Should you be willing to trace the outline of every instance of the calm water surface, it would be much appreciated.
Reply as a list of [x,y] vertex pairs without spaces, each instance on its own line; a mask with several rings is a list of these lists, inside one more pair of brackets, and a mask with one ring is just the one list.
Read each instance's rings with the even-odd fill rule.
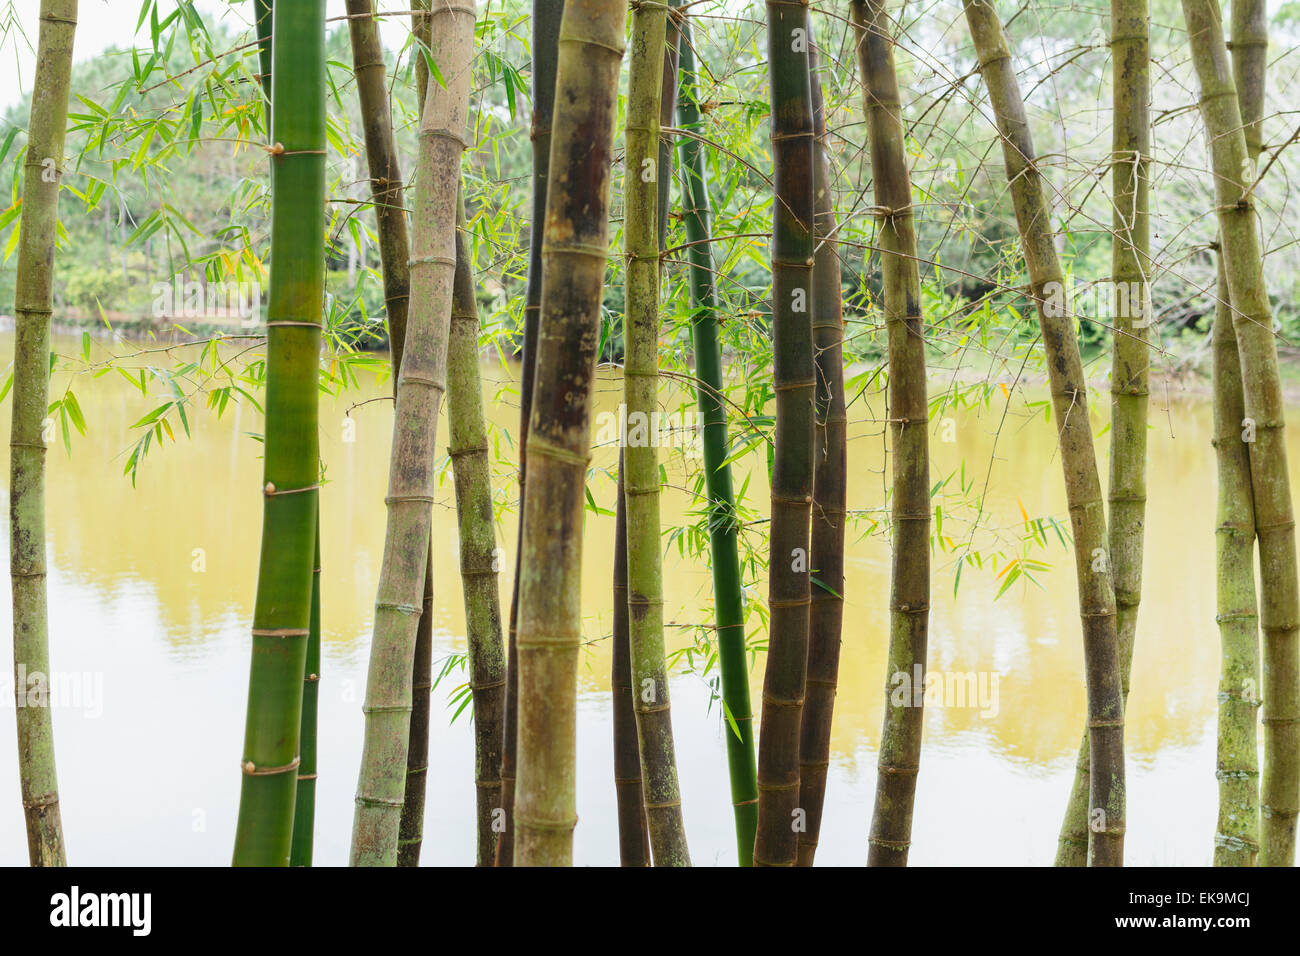
[[[49,452],[48,531],[51,656],[55,673],[85,675],[81,705],[65,702],[55,710],[59,780],[70,862],[78,864],[228,864],[233,840],[261,513],[260,415],[250,408],[191,415],[193,437],[150,454],[134,490],[122,473],[134,422],[158,404],[114,375],[74,381],[90,434]],[[1081,646],[1072,560],[1054,536],[1028,555],[1052,564],[1035,585],[1017,581],[999,600],[995,572],[967,567],[955,596],[951,555],[935,555],[930,667],[997,676],[997,698],[981,707],[928,707],[911,858],[915,864],[1050,864],[1084,717]],[[1215,820],[1214,733],[1218,652],[1213,569],[1215,481],[1207,400],[1153,396],[1144,596],[1128,714],[1130,864],[1209,864]],[[386,401],[351,407],[389,387],[367,384],[364,391],[321,403],[321,437],[328,482],[321,495],[324,619],[316,860],[330,865],[345,863],[363,727],[361,707],[381,546],[392,409]],[[866,518],[849,531],[844,641],[819,863],[860,865],[865,859],[885,682],[889,571],[887,542]],[[951,443],[934,431],[932,481],[962,472],[978,493],[993,456],[980,543],[995,535],[1018,554],[1023,514],[1066,516],[1054,430],[1014,392],[1008,416],[999,392],[989,407],[952,413]],[[588,516],[583,586],[587,648],[580,674],[577,863],[617,864],[608,673],[612,518]],[[670,684],[686,823],[696,864],[735,863],[722,725],[705,677],[678,672]],[[434,694],[424,863],[447,865],[473,862],[473,740],[467,713],[452,723],[447,698],[466,675],[456,671]],[[436,658],[465,652],[452,481],[447,470],[435,506]],[[881,408],[860,398],[850,409],[849,507],[866,513],[887,506]],[[712,593],[707,566],[670,548],[665,557],[666,617],[681,626],[704,622]],[[11,729],[0,760],[0,864],[26,863],[24,831]],[[497,490],[511,489],[505,433],[517,429],[517,398],[505,371],[484,366],[489,418],[502,430]],[[665,524],[693,509],[679,460],[670,461]],[[765,515],[767,488],[762,456],[750,460],[749,500]],[[943,533],[962,546],[971,512],[953,502]],[[615,410],[621,389],[613,374],[601,377],[599,411]],[[613,483],[602,473],[590,487],[600,506],[613,508]],[[498,534],[513,569],[514,516],[506,514]],[[10,605],[0,601],[0,633],[10,656]],[[690,627],[669,629],[674,647],[691,644]],[[77,354],[80,340],[55,336],[55,349]],[[0,362],[12,356],[13,333],[2,333]],[[755,701],[762,683],[762,656],[750,679]],[[602,447],[594,464],[608,469],[616,452]],[[8,436],[10,410],[6,402],[0,432]],[[8,685],[0,707],[14,707]]]

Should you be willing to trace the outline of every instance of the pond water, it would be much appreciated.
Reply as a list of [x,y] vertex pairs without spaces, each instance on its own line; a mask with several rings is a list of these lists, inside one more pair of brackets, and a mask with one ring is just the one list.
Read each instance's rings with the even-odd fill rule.
[[[261,513],[260,415],[250,407],[190,415],[193,437],[150,453],[134,489],[121,472],[133,440],[129,426],[158,404],[113,374],[73,383],[90,433],[48,453],[48,546],[52,670],[67,683],[54,711],[60,789],[70,863],[227,865],[233,841]],[[1052,567],[1005,590],[991,568],[966,567],[955,595],[953,555],[936,552],[930,630],[930,667],[947,673],[984,675],[987,696],[961,706],[928,706],[911,857],[913,864],[1050,864],[1084,717],[1081,640],[1072,559],[1052,531],[1026,554]],[[1218,652],[1213,570],[1215,485],[1208,398],[1166,394],[1153,395],[1144,594],[1128,712],[1128,863],[1206,865],[1211,859],[1217,792],[1213,770]],[[325,866],[345,863],[363,729],[361,706],[383,532],[392,404],[358,401],[386,394],[388,384],[366,383],[361,391],[321,401],[321,437],[328,482],[322,493],[323,636],[316,861]],[[849,507],[864,515],[848,532],[845,628],[819,863],[855,865],[865,861],[885,684],[889,576],[888,543],[869,516],[886,505],[887,467],[880,400],[861,396],[850,408]],[[932,477],[988,489],[976,545],[998,538],[1009,555],[1020,555],[1025,516],[1066,516],[1054,427],[1026,403],[1046,396],[1030,393],[996,391],[987,407],[946,411],[932,433]],[[577,862],[605,866],[618,863],[608,678],[612,518],[588,515],[582,588],[587,645],[580,677]],[[686,826],[696,865],[734,864],[735,853],[726,775],[724,727],[705,676],[678,669],[670,684]],[[457,670],[434,692],[424,864],[465,865],[474,861],[473,740],[467,712],[453,721],[448,697],[467,676]],[[452,481],[447,469],[434,507],[436,659],[465,651]],[[673,547],[663,562],[670,646],[689,647],[712,599],[708,564]],[[485,402],[501,444],[495,487],[506,495],[519,408],[508,370],[491,362],[483,367]],[[26,850],[11,729],[0,763],[0,864],[24,864]],[[695,519],[679,458],[670,459],[664,525]],[[760,451],[738,464],[737,485],[749,474],[748,501],[763,516],[768,511],[765,460]],[[962,549],[973,511],[950,499],[943,533]],[[515,543],[514,515],[505,513],[499,529],[507,597]],[[622,392],[616,372],[601,374],[598,411],[614,412]],[[613,509],[614,484],[599,473],[590,488],[599,506]],[[11,655],[10,604],[0,601],[4,654]],[[54,349],[76,354],[80,340],[56,335]],[[761,654],[750,678],[756,702],[763,681]],[[0,334],[0,361],[12,356],[12,332]],[[616,450],[598,448],[594,464],[608,469]],[[0,432],[8,436],[10,410],[6,402]],[[0,708],[15,706],[7,685]]]

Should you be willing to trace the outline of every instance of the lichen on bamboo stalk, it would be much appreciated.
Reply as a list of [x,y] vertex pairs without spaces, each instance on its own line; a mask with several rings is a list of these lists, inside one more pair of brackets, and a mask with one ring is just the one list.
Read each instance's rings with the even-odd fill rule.
[[813,263],[813,171],[814,137],[808,58],[808,16],[807,3],[767,0],[769,70],[771,81],[771,132],[774,173],[772,263],[772,313],[775,408],[775,449],[772,469],[769,580],[769,634],[758,757],[758,820],[754,854],[754,865],[794,866],[804,817],[799,808],[799,739],[807,661],[810,594],[809,552],[813,472],[815,381],[812,336]]
[[455,275],[448,353],[448,400],[449,448],[455,487],[458,520],[460,564],[465,615],[474,726],[477,839],[477,865],[493,865],[497,835],[493,825],[501,794],[500,767],[505,664],[498,580],[500,558],[496,543],[487,429],[482,400],[478,344],[480,323],[476,301],[474,271],[466,232],[463,199],[459,201]]
[[1120,866],[1123,861],[1125,789],[1121,668],[1104,506],[1088,412],[1087,388],[1047,205],[1023,101],[1001,23],[989,0],[963,0],[965,13],[998,131],[1024,256],[1043,340],[1073,539],[1083,638],[1087,693],[1090,766],[1088,857],[1089,865]]
[[929,553],[930,505],[927,385],[924,328],[911,183],[907,160],[907,130],[903,123],[892,32],[884,0],[855,0],[852,7],[868,123],[888,346],[892,480],[891,521],[893,528],[889,648],[886,687],[891,690],[885,711],[868,854],[868,865],[902,866],[907,864],[912,834],[912,817],[920,763],[924,710],[910,695],[896,696],[899,675],[906,676],[904,687],[923,680],[927,661],[930,572]]
[[534,0],[532,20],[532,86],[533,106],[530,135],[532,146],[532,190],[529,232],[529,263],[526,281],[521,363],[520,402],[520,432],[517,440],[520,519],[518,523],[515,570],[509,615],[507,647],[507,676],[503,720],[503,747],[501,769],[504,830],[498,837],[496,865],[514,865],[514,802],[516,777],[518,660],[517,655],[517,632],[519,591],[522,574],[523,508],[527,469],[527,437],[531,416],[541,306],[543,263],[543,229],[545,217],[560,24],[565,0]]
[[814,478],[810,544],[812,572],[808,660],[800,738],[800,807],[806,812],[806,829],[799,834],[797,863],[802,866],[812,866],[819,838],[829,760],[833,710],[837,688],[844,601],[844,542],[846,515],[847,468],[846,415],[842,350],[843,334],[841,272],[824,100],[817,47],[810,47],[809,63],[815,134],[814,199],[813,341],[816,376],[816,413],[814,436]]
[[1240,363],[1244,403],[1241,437],[1249,449],[1255,528],[1259,544],[1260,578],[1260,620],[1263,632],[1264,769],[1261,786],[1261,844],[1258,863],[1265,866],[1290,866],[1294,861],[1296,819],[1300,802],[1300,590],[1297,586],[1294,516],[1287,467],[1283,397],[1255,205],[1255,164],[1250,160],[1241,107],[1229,64],[1218,5],[1204,0],[1182,0],[1192,58],[1200,84],[1200,106],[1210,144],[1220,238]]
[[356,801],[350,858],[353,865],[396,865],[400,816],[406,784],[413,677],[412,665],[427,566],[433,492],[437,416],[446,389],[447,353],[455,264],[455,213],[468,118],[475,15],[473,5],[436,5],[431,14],[431,52],[444,81],[430,86],[421,121],[418,178],[413,213],[410,310],[397,391],[387,502],[388,516],[367,679],[365,711],[366,727]]
[[[13,652],[14,673],[49,675],[45,515],[45,459],[44,422],[47,416],[50,364],[49,331],[52,314],[58,198],[61,180],[74,39],[78,8],[75,0],[42,0],[21,199],[14,301],[15,325],[9,479]],[[20,785],[30,864],[36,866],[66,865],[50,707],[15,707]]]
[[658,228],[660,140],[659,121],[666,37],[667,7],[661,4],[643,4],[631,3],[631,34],[625,132],[624,230],[626,251],[626,302],[624,388],[628,425],[623,443],[626,520],[630,658],[646,815],[655,866],[685,866],[690,864],[678,784],[663,633],[663,584],[660,551],[660,480],[656,446],[649,434],[652,417],[657,411],[660,250]]
[[600,339],[600,315],[608,245],[608,219],[618,78],[623,52],[627,11],[623,0],[567,0],[561,22],[543,248],[545,274],[531,417],[527,434],[528,472],[524,503],[517,647],[518,671],[518,735],[514,859],[516,865],[571,865],[573,829],[576,824],[576,680],[581,633],[581,568],[586,469],[589,457],[592,385]]
[[692,313],[691,327],[697,385],[695,390],[702,426],[702,455],[708,512],[709,551],[714,595],[714,622],[722,693],[730,788],[739,866],[751,866],[757,821],[757,790],[748,658],[745,642],[745,609],[738,549],[739,520],[735,507],[730,463],[716,287],[711,248],[710,205],[706,169],[706,145],[697,137],[704,134],[695,61],[688,19],[680,18],[678,119],[682,128],[697,135],[681,135],[683,216],[687,234]]
[[[1149,279],[1152,269],[1149,234],[1150,103],[1148,0],[1111,0],[1112,111],[1112,266],[1113,304],[1109,502],[1109,550],[1117,607],[1117,631],[1123,699],[1127,701],[1141,590],[1146,501],[1146,480],[1150,304]],[[1076,772],[1058,842],[1057,865],[1085,866],[1089,780],[1088,734],[1085,730],[1076,761]]]
[[247,715],[242,765],[243,774],[233,860],[236,865],[287,865],[290,858],[300,756],[299,750],[317,530],[319,465],[317,395],[325,265],[321,241],[324,225],[325,181],[325,37],[323,0],[274,5],[273,83],[272,170],[271,278],[268,302],[262,540],[254,615]]

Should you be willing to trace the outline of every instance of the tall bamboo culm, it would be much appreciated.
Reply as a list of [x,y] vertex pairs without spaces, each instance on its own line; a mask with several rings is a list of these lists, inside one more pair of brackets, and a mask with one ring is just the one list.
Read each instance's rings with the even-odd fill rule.
[[561,25],[543,248],[544,283],[531,418],[526,442],[529,462],[523,514],[523,541],[518,630],[518,776],[514,812],[516,865],[570,865],[576,813],[576,685],[582,621],[580,580],[586,473],[590,450],[591,393],[600,338],[601,303],[608,246],[608,218],[618,79],[623,52],[627,9],[623,0],[567,0]]
[[473,5],[435,5],[430,16],[431,52],[445,82],[429,85],[421,122],[411,264],[411,303],[397,391],[387,504],[388,518],[368,672],[365,708],[366,728],[357,793],[350,860],[353,865],[396,865],[399,824],[406,786],[416,632],[423,601],[433,498],[437,416],[446,388],[448,340],[456,259],[456,208],[467,125],[475,14]]
[[652,861],[643,790],[638,735],[634,705],[630,651],[627,568],[626,501],[624,490],[624,455],[620,447],[616,502],[615,545],[613,559],[613,590],[611,680],[614,747],[614,769],[620,857],[620,865],[628,867],[650,866]]
[[[1220,799],[1214,842],[1215,866],[1255,866],[1260,840],[1258,714],[1260,706],[1260,661],[1258,607],[1254,571],[1254,513],[1248,445],[1242,441],[1241,430],[1245,415],[1240,366],[1221,241],[1217,253],[1215,318],[1212,337],[1214,434],[1218,480],[1218,504],[1216,524],[1216,595],[1222,654],[1219,689],[1216,769]],[[1232,57],[1235,83],[1246,132],[1247,153],[1253,161],[1259,156],[1268,21],[1264,4],[1255,0],[1232,3]]]
[[272,172],[271,274],[268,307],[262,541],[253,625],[248,704],[242,765],[243,775],[233,858],[234,865],[285,866],[290,860],[300,759],[299,751],[317,539],[319,472],[317,383],[324,295],[325,113],[324,0],[274,5],[272,65]]
[[684,866],[690,863],[678,784],[663,633],[663,585],[660,552],[660,483],[657,448],[650,435],[651,415],[657,411],[660,253],[658,229],[660,142],[659,130],[668,10],[663,4],[644,4],[631,2],[631,35],[625,133],[625,187],[626,305],[624,387],[628,422],[623,444],[627,548],[630,662],[647,821],[655,866]]
[[[365,131],[384,282],[395,399],[409,308],[409,242],[401,174],[392,133],[391,113],[382,65],[384,52],[376,28],[366,34],[364,46],[371,54],[360,56],[354,41],[355,62],[382,64],[379,72],[370,67],[365,80],[370,89],[362,94]],[[424,591],[412,665],[412,702],[405,791],[399,824],[398,867],[418,867],[423,840],[423,828],[428,771],[428,746],[432,675],[433,589],[432,536],[426,561]],[[413,36],[427,48],[430,42],[429,0],[415,0],[411,14]],[[415,56],[417,107],[422,111],[428,84],[428,66],[421,52]],[[371,155],[371,137],[376,143],[375,155]],[[358,88],[362,91],[362,78],[358,75]],[[368,115],[379,110],[379,117]]]
[[989,0],[962,0],[1000,137],[1004,161],[1046,355],[1073,538],[1083,635],[1087,692],[1090,765],[1088,865],[1118,866],[1123,864],[1125,804],[1122,679],[1104,505],[1089,420],[1086,384],[1047,206],[1023,102],[1001,24]]
[[869,840],[868,865],[905,866],[908,859],[922,742],[923,710],[914,694],[897,695],[899,687],[912,687],[924,676],[927,660],[930,576],[929,555],[930,499],[925,341],[910,174],[906,157],[907,131],[903,123],[891,25],[884,0],[855,0],[852,9],[865,102],[875,194],[889,360],[889,410],[892,458],[892,547],[890,635],[886,687],[889,698],[884,715],[876,794]]
[[477,805],[477,865],[492,866],[495,856],[494,812],[500,805],[501,787],[502,715],[506,667],[498,583],[500,559],[496,543],[487,430],[482,400],[478,345],[480,324],[475,294],[474,268],[466,232],[463,199],[459,203],[454,288],[448,352],[448,414],[450,446],[458,515],[460,564],[466,624],[475,740],[475,778]]
[[518,528],[515,571],[509,614],[503,750],[501,767],[503,816],[506,828],[498,837],[496,865],[512,866],[514,857],[514,808],[518,725],[518,676],[517,633],[523,553],[523,530],[522,511],[526,487],[527,463],[527,437],[531,417],[542,297],[543,255],[543,232],[546,213],[559,35],[565,0],[534,0],[532,15],[532,82],[533,104],[531,131],[533,169],[528,273],[526,280],[520,392],[521,412],[518,442],[520,520]]
[[[1141,587],[1145,522],[1150,300],[1148,280],[1151,270],[1149,232],[1150,94],[1148,0],[1111,0],[1112,114],[1112,274],[1115,326],[1112,331],[1109,553],[1117,607],[1117,631],[1123,700],[1127,701]],[[1076,772],[1058,842],[1056,865],[1085,866],[1087,861],[1088,799],[1090,782],[1088,734],[1085,730],[1076,760]]]
[[838,677],[843,610],[847,462],[846,425],[842,349],[843,333],[841,272],[824,103],[817,47],[810,47],[810,79],[816,139],[814,164],[815,243],[813,282],[813,341],[816,376],[816,415],[814,429],[814,478],[811,526],[811,561],[812,573],[807,674],[800,737],[800,807],[806,811],[806,828],[798,837],[798,865],[812,866],[819,837],[829,760],[832,720]]
[[[58,195],[62,170],[74,38],[78,11],[76,0],[42,0],[24,173],[15,284],[15,318],[10,455],[10,556],[15,694],[26,693],[26,675],[49,675],[45,519],[45,444],[43,437],[49,390],[49,331],[52,315]],[[66,866],[66,852],[62,830],[50,707],[16,707],[20,786],[30,862],[33,866]]]
[[1229,289],[1243,385],[1244,415],[1240,437],[1248,444],[1255,524],[1260,558],[1260,617],[1263,634],[1264,769],[1261,788],[1261,844],[1258,863],[1265,866],[1288,866],[1293,864],[1297,809],[1300,802],[1300,655],[1297,648],[1300,617],[1293,514],[1286,457],[1283,400],[1254,201],[1254,164],[1250,162],[1241,109],[1229,64],[1218,5],[1201,0],[1182,0],[1191,51],[1201,88],[1201,110],[1210,142],[1222,252]]
[[707,185],[706,146],[698,137],[706,135],[701,116],[699,84],[687,17],[682,15],[680,23],[678,120],[688,135],[681,135],[683,216],[686,228],[693,314],[691,322],[697,400],[702,426],[702,454],[709,519],[709,540],[715,611],[715,627],[723,701],[728,717],[723,719],[739,866],[751,866],[757,823],[757,789],[748,657],[745,643],[744,600],[738,550],[739,519],[736,514],[730,463],[716,287],[711,248],[710,203]]
[[[1262,128],[1266,83],[1268,39],[1268,13],[1264,0],[1234,0],[1231,6],[1232,26],[1231,55],[1235,85],[1243,119],[1247,154],[1259,175],[1258,159],[1262,150]],[[1256,614],[1249,622],[1251,647],[1241,646],[1241,662],[1254,665],[1248,675],[1243,672],[1240,679],[1220,688],[1221,698],[1225,691],[1237,699],[1242,710],[1260,709],[1260,658],[1258,609],[1248,537],[1244,569],[1250,577],[1249,603],[1241,605]],[[1252,864],[1259,861],[1260,825],[1260,780],[1257,772],[1254,777],[1235,781],[1236,791],[1251,800],[1248,811],[1240,817],[1249,822],[1253,832],[1243,841]],[[1219,277],[1220,298],[1228,300],[1229,306],[1225,311],[1225,339],[1232,343],[1237,378],[1233,400],[1238,407],[1236,421],[1241,422],[1245,416],[1240,361],[1233,324],[1230,292],[1225,274]],[[1268,768],[1270,751],[1286,747],[1286,734],[1271,738],[1266,728],[1264,790],[1265,794],[1285,793],[1285,774],[1276,777]],[[1253,714],[1245,717],[1251,724],[1249,738],[1239,742],[1242,747],[1249,746],[1250,767],[1258,771],[1256,720]],[[1284,839],[1294,844],[1295,817],[1292,813],[1289,829],[1284,817],[1275,818]],[[1255,537],[1254,501],[1251,493],[1241,502],[1251,509],[1250,534]],[[1298,772],[1293,772],[1290,806],[1295,807],[1300,798],[1296,791]],[[1248,452],[1237,434],[1238,454],[1249,464]],[[1285,797],[1264,796],[1265,803],[1285,803]],[[1266,856],[1266,865],[1274,865],[1271,849]],[[1230,759],[1241,751],[1234,749],[1224,753]],[[1222,243],[1220,243],[1219,266],[1223,267]],[[1230,772],[1221,768],[1225,785]],[[1229,845],[1223,849],[1243,849],[1225,840]],[[1300,745],[1292,735],[1292,749]],[[1249,482],[1250,474],[1248,469],[1244,474]],[[1293,849],[1288,861],[1293,862]],[[1263,694],[1269,693],[1265,684]]]
[[769,634],[758,757],[758,821],[753,864],[794,866],[801,822],[799,769],[800,729],[808,651],[810,588],[809,557],[813,470],[815,383],[812,334],[814,241],[814,135],[810,78],[807,3],[768,0],[767,8],[774,175],[772,262],[772,314],[775,409],[775,449],[771,485],[771,524],[769,577]]

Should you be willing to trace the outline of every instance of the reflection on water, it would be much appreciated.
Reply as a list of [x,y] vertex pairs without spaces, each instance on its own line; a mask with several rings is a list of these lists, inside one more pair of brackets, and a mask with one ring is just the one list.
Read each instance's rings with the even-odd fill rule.
[[[70,861],[79,864],[226,864],[233,837],[261,507],[260,416],[250,408],[192,415],[193,438],[150,454],[134,490],[122,473],[130,425],[158,404],[113,375],[74,382],[90,435],[49,453],[48,536],[52,668],[58,673],[99,675],[102,700],[55,709],[58,767]],[[1084,715],[1081,650],[1072,559],[1051,531],[1030,556],[1053,565],[1035,584],[1017,581],[999,600],[994,572],[967,567],[954,596],[952,556],[936,552],[931,621],[931,668],[984,681],[984,695],[959,706],[929,706],[911,859],[917,864],[1049,863]],[[1128,715],[1130,774],[1128,860],[1135,864],[1206,864],[1210,861],[1215,811],[1214,715],[1218,660],[1213,581],[1214,476],[1208,403],[1187,398],[1152,413],[1145,588]],[[341,865],[345,860],[361,741],[366,656],[383,536],[391,405],[356,402],[385,393],[388,385],[366,385],[366,392],[322,401],[321,436],[328,481],[321,496],[324,628],[317,861]],[[848,535],[845,630],[820,863],[859,864],[865,860],[885,678],[889,567],[887,544],[869,517],[887,504],[880,403],[859,398],[851,407],[849,507],[865,514]],[[951,443],[934,436],[932,478],[987,491],[976,546],[987,548],[993,535],[1015,550],[1023,530],[1022,507],[1030,516],[1066,515],[1053,429],[1015,392],[1005,421],[1000,391],[987,409],[952,412]],[[613,519],[588,515],[583,589],[588,649],[581,674],[578,863],[617,863],[608,687],[609,580]],[[694,859],[701,864],[734,862],[722,724],[703,677],[679,673],[671,683],[685,813]],[[465,864],[473,860],[472,734],[466,715],[450,725],[446,684],[435,692],[424,863]],[[435,509],[436,657],[465,651],[450,470],[445,471]],[[683,625],[706,622],[711,589],[707,566],[670,548],[665,557],[666,620]],[[499,495],[512,494],[508,461],[519,410],[505,372],[495,365],[484,367],[489,416],[500,433]],[[27,859],[15,761],[10,744],[0,768],[0,863],[19,864]],[[692,510],[682,470],[673,465],[663,507],[666,521]],[[947,498],[944,532],[959,551],[970,533],[971,509]],[[766,513],[766,476],[761,453],[750,459],[749,500]],[[616,410],[620,391],[616,376],[604,375],[598,411]],[[612,509],[613,483],[601,472],[591,484],[596,502]],[[498,536],[513,566],[514,520],[507,514]],[[689,626],[668,632],[677,647],[691,643]],[[755,701],[763,681],[761,655],[751,677]],[[594,465],[608,470],[616,452],[601,448]],[[4,601],[0,629],[10,641],[9,602]],[[80,343],[56,337],[55,348],[77,353]],[[12,333],[0,335],[0,357],[12,352]]]

